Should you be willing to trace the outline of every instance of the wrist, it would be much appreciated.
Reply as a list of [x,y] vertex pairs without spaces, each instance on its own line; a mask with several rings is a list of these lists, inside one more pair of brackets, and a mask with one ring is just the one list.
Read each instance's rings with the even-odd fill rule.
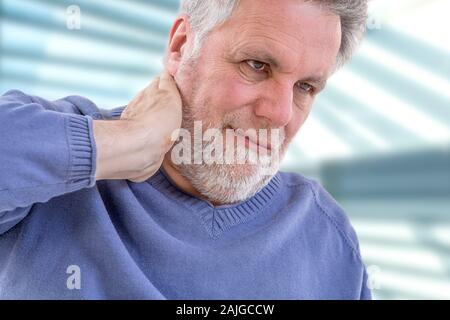
[[93,123],[94,136],[96,147],[96,180],[113,179],[117,178],[119,173],[125,169],[121,167],[127,166],[127,162],[126,158],[130,156],[130,150],[134,149],[132,147],[133,139],[127,139],[127,135],[129,124],[127,120],[94,120]]

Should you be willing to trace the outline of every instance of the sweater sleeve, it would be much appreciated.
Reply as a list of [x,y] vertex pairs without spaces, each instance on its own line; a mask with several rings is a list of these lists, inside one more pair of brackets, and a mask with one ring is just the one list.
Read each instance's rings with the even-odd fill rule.
[[360,300],[372,300],[372,293],[369,287],[369,281],[367,271],[364,267],[363,274],[363,279],[360,297]]
[[[347,244],[347,247],[354,253],[351,255],[352,260],[348,261],[348,267],[352,266],[355,271],[351,282],[353,283],[352,288],[354,288],[354,295],[355,299],[366,300],[372,300],[372,295],[369,284],[367,271],[361,255],[359,241],[356,233],[345,211],[333,197],[318,181],[311,179],[307,179],[312,189],[316,203],[321,210],[321,211],[333,224]],[[350,286],[350,281],[348,283]]]
[[[50,102],[38,97],[29,96],[19,91],[13,90],[0,97],[0,234],[4,233],[23,219],[28,213],[32,205],[39,202],[46,202],[54,197],[85,188],[95,186],[95,166],[96,152],[92,126],[92,117],[83,113],[82,109],[92,109],[92,102],[81,98],[63,99],[54,102]],[[76,100],[78,105],[70,102]]]

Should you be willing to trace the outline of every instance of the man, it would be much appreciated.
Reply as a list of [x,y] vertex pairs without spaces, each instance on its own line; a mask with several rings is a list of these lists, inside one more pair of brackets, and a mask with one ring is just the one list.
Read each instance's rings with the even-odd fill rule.
[[[0,98],[0,298],[177,299],[369,299],[370,294],[356,236],[342,209],[318,183],[298,174],[278,172],[278,165],[289,144],[307,118],[316,95],[324,88],[327,78],[349,58],[364,29],[367,7],[366,1],[242,0],[203,1],[185,0],[170,33],[164,72],[128,104],[125,109],[100,110],[86,98],[74,96],[52,102],[12,90]],[[243,157],[244,161],[205,161],[206,147],[213,147],[214,152]],[[267,139],[241,134],[253,128],[266,133]],[[215,129],[214,139],[201,138],[198,149],[198,133],[205,134],[210,129]],[[270,161],[247,161],[262,150]],[[233,148],[240,137],[244,148]]]

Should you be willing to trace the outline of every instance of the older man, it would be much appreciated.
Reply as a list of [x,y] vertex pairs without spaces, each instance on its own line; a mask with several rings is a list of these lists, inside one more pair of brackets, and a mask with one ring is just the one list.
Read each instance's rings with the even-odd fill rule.
[[[0,298],[56,298],[221,299],[369,299],[370,295],[356,235],[342,209],[318,183],[299,174],[278,172],[278,165],[289,144],[307,118],[315,97],[325,86],[328,77],[349,58],[364,30],[367,2],[358,0],[216,0],[184,0],[170,33],[164,72],[130,102],[125,109],[101,110],[85,98],[74,96],[52,102],[14,90],[2,95],[0,102]],[[247,133],[255,129],[255,137]],[[240,156],[244,161],[234,161]]]

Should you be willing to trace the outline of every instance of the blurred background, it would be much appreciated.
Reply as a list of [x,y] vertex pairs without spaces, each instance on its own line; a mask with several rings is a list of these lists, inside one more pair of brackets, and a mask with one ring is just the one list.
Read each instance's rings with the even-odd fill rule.
[[[331,78],[328,86],[316,103],[312,114],[293,143],[283,164],[285,170],[296,171],[320,181],[346,210],[359,237],[362,255],[370,277],[369,283],[376,299],[450,299],[450,18],[450,0],[371,0],[367,34],[362,45],[351,62]],[[104,109],[124,105],[162,69],[162,58],[169,30],[178,8],[178,0],[102,0],[0,0],[0,94],[12,88],[49,99],[55,99],[74,94],[86,96]]]

